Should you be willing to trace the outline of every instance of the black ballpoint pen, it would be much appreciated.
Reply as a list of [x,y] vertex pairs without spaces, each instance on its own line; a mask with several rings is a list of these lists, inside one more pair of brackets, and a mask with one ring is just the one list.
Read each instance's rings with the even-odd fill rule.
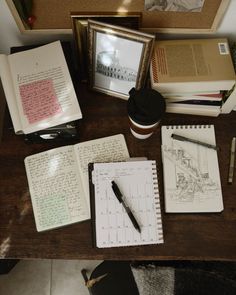
[[139,225],[133,214],[130,209],[126,204],[123,198],[123,196],[119,189],[117,185],[113,180],[112,183],[112,189],[116,197],[121,204],[122,202],[122,204],[130,219],[132,223],[136,230],[140,232],[141,234],[141,230]]

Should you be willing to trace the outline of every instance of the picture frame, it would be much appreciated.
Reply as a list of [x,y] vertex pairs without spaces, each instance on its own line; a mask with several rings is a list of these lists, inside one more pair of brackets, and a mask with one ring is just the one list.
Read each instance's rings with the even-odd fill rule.
[[[88,45],[89,67],[89,81],[91,89],[100,92],[127,100],[129,96],[129,91],[134,87],[137,89],[144,87],[154,46],[155,35],[150,34],[104,23],[92,20],[88,20]],[[132,54],[127,54],[128,52],[132,52]]]
[[60,33],[67,34],[71,34],[72,30],[70,16],[71,11],[80,11],[81,13],[89,11],[91,15],[99,11],[101,12],[112,11],[116,12],[121,11],[129,13],[134,11],[141,12],[142,18],[140,30],[153,33],[193,34],[198,33],[204,34],[215,32],[223,18],[229,4],[231,0],[205,0],[203,8],[201,12],[194,12],[152,11],[146,11],[144,6],[145,0],[131,0],[127,1],[121,0],[114,1],[106,0],[92,0],[88,1],[80,0],[61,0],[59,6],[57,0],[40,0],[34,1],[33,14],[35,15],[36,19],[32,29],[27,28],[24,22],[19,15],[14,3],[14,0],[5,0],[19,28],[22,33],[45,33],[56,34]]
[[83,81],[87,81],[88,77],[88,60],[87,35],[88,19],[98,20],[105,23],[117,25],[132,29],[138,30],[140,28],[141,20],[141,13],[139,12],[121,13],[123,12],[99,12],[92,14],[89,12],[80,13],[76,12],[71,12],[72,29],[75,43],[76,55],[78,69],[79,79]]

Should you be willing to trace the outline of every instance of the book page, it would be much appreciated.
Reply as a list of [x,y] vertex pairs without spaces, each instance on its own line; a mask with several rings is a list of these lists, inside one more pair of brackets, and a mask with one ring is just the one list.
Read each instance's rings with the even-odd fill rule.
[[22,128],[17,105],[16,100],[13,83],[10,70],[7,56],[3,54],[0,54],[0,76],[7,103],[8,105],[13,124],[15,130],[21,130]]
[[40,231],[46,230],[89,219],[89,213],[84,195],[81,179],[77,169],[77,164],[74,152],[73,146],[67,146],[65,147],[57,148],[30,156],[25,158],[25,164],[30,191],[37,230]]
[[179,135],[213,145],[216,145],[214,125],[184,125],[182,126],[162,126],[162,153],[164,180],[165,204],[166,212],[219,212],[223,210],[223,204],[218,159],[216,150],[195,143],[184,141],[175,140],[170,136],[173,134]]
[[129,154],[125,140],[123,134],[119,134],[113,136],[102,138],[80,143],[75,146],[75,151],[79,167],[80,167],[81,176],[88,206],[90,209],[89,185],[88,170],[88,163],[99,162],[109,162],[124,161],[129,158]]
[[29,50],[12,54],[8,56],[10,68],[15,90],[17,103],[24,133],[28,133],[54,126],[81,118],[82,116],[76,95],[69,72],[68,68],[60,42],[55,42]]
[[[159,197],[157,178],[156,165],[155,161],[146,161],[107,163],[95,163],[92,173],[92,181],[94,185],[95,218],[96,240],[97,247],[101,248],[152,244],[163,243],[163,236]],[[115,181],[122,194],[126,204],[130,209],[138,223],[141,230],[140,232],[135,229],[126,211],[113,192],[111,182]]]

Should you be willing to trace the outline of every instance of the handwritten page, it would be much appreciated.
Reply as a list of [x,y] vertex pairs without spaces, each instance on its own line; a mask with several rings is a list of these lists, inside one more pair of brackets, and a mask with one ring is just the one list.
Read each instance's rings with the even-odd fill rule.
[[[152,244],[163,243],[163,236],[159,197],[157,179],[156,165],[155,161],[150,161],[146,161],[107,163],[95,163],[92,175],[92,181],[94,185],[95,212],[96,242],[97,247],[101,248]],[[128,206],[129,206],[141,228],[141,234],[134,227],[122,205],[115,196],[111,186],[113,180],[116,182],[122,193]]]
[[88,171],[88,164],[95,162],[111,162],[124,161],[129,158],[129,154],[125,140],[124,136],[121,134],[107,137],[84,142],[75,145],[75,151],[79,167],[80,167],[81,176],[88,206],[90,208],[89,186]]
[[37,81],[26,84],[20,85],[20,93],[22,101],[22,105],[24,113],[28,119],[29,123],[32,124],[55,115],[58,113],[62,112],[62,110],[56,95],[54,88],[52,79],[46,79]]
[[30,156],[25,159],[25,164],[30,190],[37,230],[40,231],[46,230],[81,221],[89,218],[89,212],[86,201],[84,197],[83,189],[81,179],[77,167],[77,162],[74,153],[73,145],[49,150],[49,151]]
[[165,205],[166,212],[219,212],[223,210],[223,204],[219,169],[217,151],[194,143],[175,140],[171,137],[172,133],[214,145],[216,145],[214,125],[185,125],[181,126],[162,126],[162,152],[164,179]]

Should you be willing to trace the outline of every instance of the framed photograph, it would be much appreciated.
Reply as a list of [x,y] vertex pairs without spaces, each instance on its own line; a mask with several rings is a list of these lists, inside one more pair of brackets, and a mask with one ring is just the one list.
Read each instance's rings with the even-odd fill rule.
[[130,89],[134,87],[138,90],[144,86],[154,45],[155,35],[148,34],[138,31],[128,29],[91,20],[88,20],[88,43],[89,65],[89,69],[90,87],[94,90],[125,99],[128,99]]
[[140,28],[141,20],[141,13],[139,12],[122,13],[116,12],[99,12],[92,14],[89,12],[80,13],[76,12],[71,12],[72,27],[74,39],[75,39],[75,43],[77,54],[78,70],[79,76],[81,80],[87,80],[88,78],[87,51],[88,53],[87,42],[87,33],[88,19],[96,20],[99,21],[110,24],[121,26],[132,29],[137,30]]

